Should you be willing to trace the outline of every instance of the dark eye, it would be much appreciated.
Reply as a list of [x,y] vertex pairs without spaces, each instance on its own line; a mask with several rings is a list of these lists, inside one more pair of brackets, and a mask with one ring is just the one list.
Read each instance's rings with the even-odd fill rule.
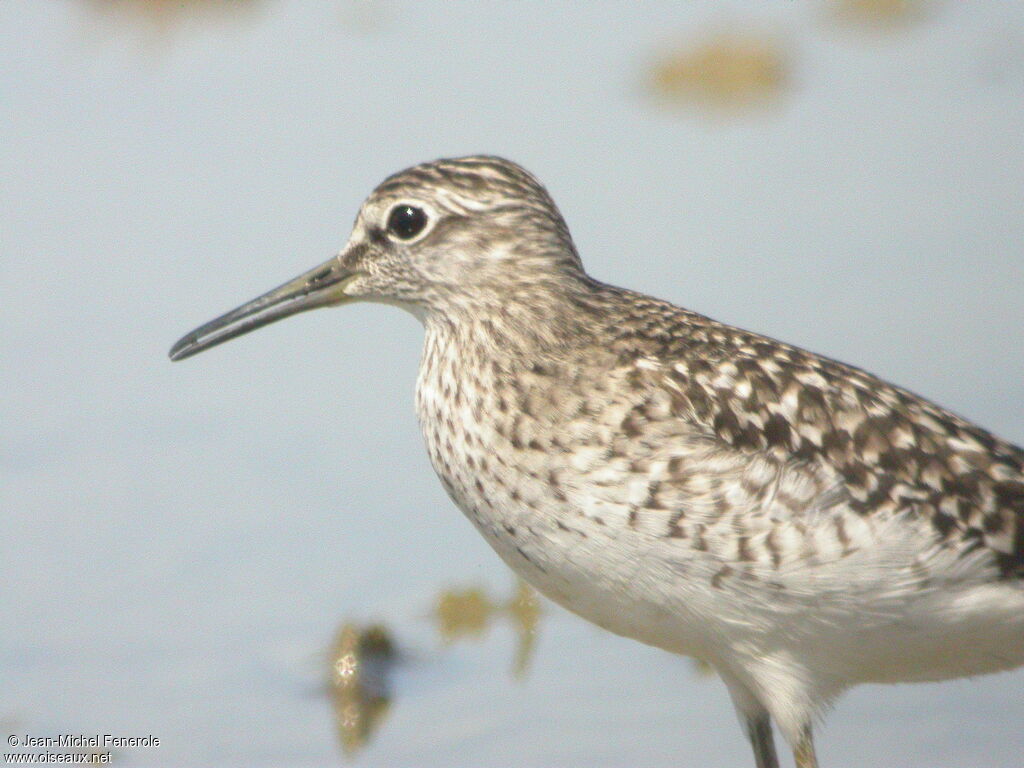
[[390,233],[403,240],[411,239],[423,231],[428,219],[426,214],[422,209],[412,206],[403,204],[393,208],[388,216],[387,228]]

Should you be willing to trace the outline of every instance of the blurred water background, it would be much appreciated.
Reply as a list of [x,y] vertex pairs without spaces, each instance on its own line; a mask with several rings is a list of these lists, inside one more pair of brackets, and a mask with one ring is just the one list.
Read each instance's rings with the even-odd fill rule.
[[[1018,443],[1024,442],[1024,252],[1024,4],[990,1],[834,0],[634,3],[248,0],[3,0],[0,9],[0,718],[4,733],[156,735],[160,748],[116,750],[114,764],[147,766],[737,766],[751,761],[723,687],[686,661],[607,634],[529,594],[448,501],[428,466],[411,407],[421,330],[407,314],[370,305],[307,314],[174,366],[165,351],[184,331],[323,260],[342,245],[362,197],[387,174],[428,158],[482,152],[508,155],[538,174],[559,202],[592,274],[856,364],[930,397]],[[818,739],[823,765],[1021,767],[1024,672],[938,685],[860,688],[843,698]]]

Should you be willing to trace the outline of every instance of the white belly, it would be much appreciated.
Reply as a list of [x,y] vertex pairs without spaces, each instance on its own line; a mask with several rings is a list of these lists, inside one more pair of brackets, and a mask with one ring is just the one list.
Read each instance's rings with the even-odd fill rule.
[[545,596],[604,629],[677,653],[698,657],[718,666],[743,667],[765,664],[780,648],[797,649],[801,662],[831,678],[839,689],[856,683],[936,680],[1008,669],[1024,663],[1024,587],[1014,584],[981,584],[923,588],[913,595],[886,581],[884,558],[902,556],[903,548],[889,538],[890,550],[883,547],[823,568],[790,571],[782,593],[772,579],[719,578],[722,562],[712,553],[697,551],[686,544],[629,527],[627,506],[616,512],[605,504],[600,524],[569,494],[565,500],[552,497],[545,472],[538,479],[522,474],[515,483],[488,479],[474,463],[440,460],[433,445],[430,457],[453,499],[504,561]]

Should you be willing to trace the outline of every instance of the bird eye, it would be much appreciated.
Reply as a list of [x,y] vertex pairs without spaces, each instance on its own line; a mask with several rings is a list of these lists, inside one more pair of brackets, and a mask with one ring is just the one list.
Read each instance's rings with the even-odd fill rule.
[[388,231],[403,240],[408,240],[421,233],[427,224],[428,218],[425,212],[420,208],[403,204],[394,207],[388,216],[387,227]]

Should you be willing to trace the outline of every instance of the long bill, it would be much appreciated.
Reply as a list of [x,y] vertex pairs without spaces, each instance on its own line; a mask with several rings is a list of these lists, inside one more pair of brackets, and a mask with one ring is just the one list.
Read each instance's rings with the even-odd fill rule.
[[172,361],[180,360],[293,314],[346,301],[344,286],[355,274],[343,264],[339,255],[284,284],[200,326],[184,336],[170,349],[169,356]]

